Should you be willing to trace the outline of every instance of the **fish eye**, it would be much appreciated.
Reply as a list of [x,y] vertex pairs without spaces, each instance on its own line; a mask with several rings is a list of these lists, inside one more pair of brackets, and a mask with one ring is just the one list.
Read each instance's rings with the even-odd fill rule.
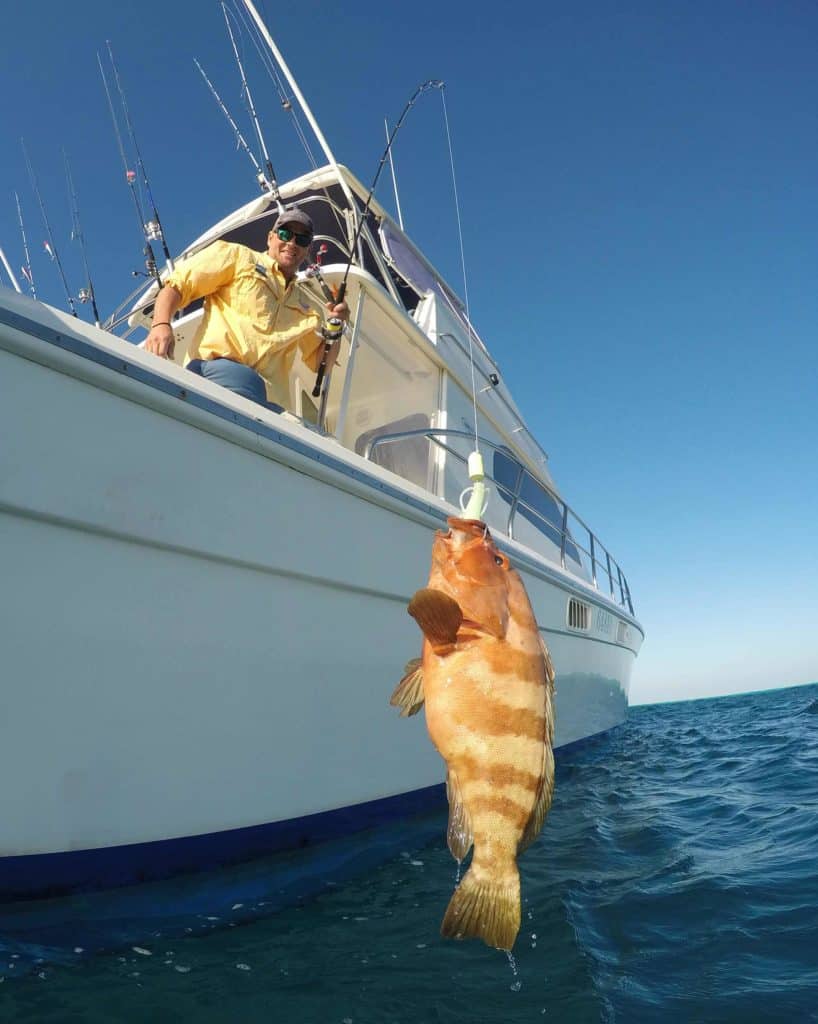
[[504,559],[503,557],[499,555],[495,555],[494,559],[496,564],[500,566],[504,566]]

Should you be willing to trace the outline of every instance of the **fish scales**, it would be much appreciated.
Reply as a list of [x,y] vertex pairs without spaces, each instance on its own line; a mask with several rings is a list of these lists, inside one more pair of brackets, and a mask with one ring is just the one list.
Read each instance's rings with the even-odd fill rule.
[[408,608],[425,634],[421,662],[411,662],[391,701],[412,715],[425,703],[428,732],[448,767],[447,785],[450,807],[448,842],[453,855],[460,861],[474,847],[471,865],[451,900],[441,927],[443,936],[458,938],[476,936],[497,947],[511,950],[520,925],[520,887],[516,856],[537,836],[552,798],[554,777],[553,742],[553,668],[520,577],[498,551],[482,521],[449,519],[449,532],[436,534],[428,586],[414,596]]

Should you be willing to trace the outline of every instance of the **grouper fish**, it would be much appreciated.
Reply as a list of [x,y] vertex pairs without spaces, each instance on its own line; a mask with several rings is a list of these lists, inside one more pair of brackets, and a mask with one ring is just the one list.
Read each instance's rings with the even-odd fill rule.
[[390,701],[405,715],[415,714],[425,704],[428,733],[447,766],[447,792],[449,804],[448,847],[459,863],[473,846],[472,864],[452,896],[442,923],[441,935],[451,938],[481,937],[489,946],[511,951],[520,927],[520,880],[516,857],[538,836],[553,796],[554,669],[520,576],[494,544],[486,525],[479,520],[448,518],[449,532],[437,531],[433,545],[431,570],[427,587],[414,594],[407,608],[424,633],[422,657],[410,662]]

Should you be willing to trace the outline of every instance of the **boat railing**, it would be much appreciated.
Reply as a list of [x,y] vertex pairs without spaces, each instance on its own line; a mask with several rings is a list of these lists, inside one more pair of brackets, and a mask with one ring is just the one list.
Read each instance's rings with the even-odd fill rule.
[[[523,518],[533,525],[558,548],[561,568],[574,572],[572,564],[582,566],[582,554],[586,557],[590,581],[596,590],[608,593],[611,599],[634,615],[634,610],[627,580],[619,565],[586,523],[543,481],[535,477],[516,457],[507,446],[479,437],[479,446],[492,449],[501,459],[494,458],[494,465],[503,465],[503,480],[488,471],[485,476],[509,507],[504,527],[508,537],[515,539],[515,527]],[[430,427],[379,434],[370,439],[363,452],[363,457],[370,461],[378,448],[413,438],[423,437],[467,468],[468,458],[448,441],[454,438],[474,441],[475,434],[464,430]]]

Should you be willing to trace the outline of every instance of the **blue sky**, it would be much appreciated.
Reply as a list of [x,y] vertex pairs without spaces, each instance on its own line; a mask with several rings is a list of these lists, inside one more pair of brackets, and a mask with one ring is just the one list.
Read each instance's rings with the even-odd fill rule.
[[[679,699],[818,680],[818,476],[816,472],[818,361],[818,7],[808,2],[582,2],[558,5],[524,0],[507,9],[489,3],[281,4],[258,2],[338,158],[369,183],[384,145],[383,117],[395,120],[417,84],[431,76],[445,79],[462,211],[472,313],[532,430],[550,454],[551,469],[566,498],[621,561],[648,637],[633,677],[632,701]],[[105,316],[133,286],[141,246],[95,58],[110,39],[170,246],[178,250],[205,227],[256,194],[251,169],[192,64],[198,57],[250,139],[219,4],[79,1],[15,6],[5,11],[0,76],[5,112],[0,151],[0,243],[16,268],[23,258],[12,192],[19,191],[40,297],[64,306],[59,278],[42,251],[43,230],[18,143],[25,136],[64,265],[75,290],[81,285],[80,253],[69,241],[70,221],[61,150],[68,149],[100,310]],[[431,93],[410,113],[394,153],[406,228],[459,292],[462,282],[440,100]],[[277,174],[282,181],[308,167],[299,143],[247,42],[246,62]],[[387,173],[377,195],[392,207]]]

